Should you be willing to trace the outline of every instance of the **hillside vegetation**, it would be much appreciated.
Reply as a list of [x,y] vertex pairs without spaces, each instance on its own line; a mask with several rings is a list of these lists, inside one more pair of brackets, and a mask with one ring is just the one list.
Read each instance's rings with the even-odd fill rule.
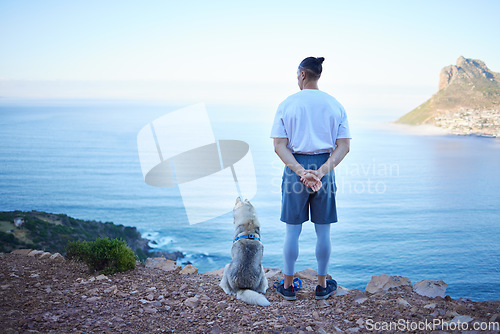
[[500,73],[492,72],[481,60],[469,59],[460,56],[456,65],[451,65],[443,68],[440,75],[439,91],[428,100],[396,121],[398,123],[414,125],[429,124],[444,128],[455,134],[474,134],[494,136],[500,136]]
[[[24,248],[29,248],[42,250],[53,253],[57,252],[64,255],[68,241],[93,241],[100,237],[119,238],[123,239],[130,248],[134,251],[138,258],[142,260],[147,257],[150,249],[148,244],[149,240],[142,238],[140,232],[134,227],[114,224],[110,222],[103,223],[94,221],[87,221],[73,218],[63,214],[53,214],[42,212],[33,211],[29,212],[15,211],[8,212],[0,212],[0,252],[9,252],[15,249]],[[19,228],[14,225],[14,218],[23,218],[24,222]]]

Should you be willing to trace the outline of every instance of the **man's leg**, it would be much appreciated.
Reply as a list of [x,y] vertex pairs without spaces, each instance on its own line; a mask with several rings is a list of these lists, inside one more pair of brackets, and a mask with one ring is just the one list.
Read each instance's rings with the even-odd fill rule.
[[331,250],[330,228],[330,224],[314,224],[317,237],[316,250],[316,257],[318,265],[318,284],[325,288],[326,286],[326,279]]
[[302,228],[302,224],[286,224],[286,230],[284,246],[283,252],[284,258],[284,277],[285,275],[284,287],[285,289],[292,285],[293,277],[295,270],[294,266],[299,254],[299,238]]

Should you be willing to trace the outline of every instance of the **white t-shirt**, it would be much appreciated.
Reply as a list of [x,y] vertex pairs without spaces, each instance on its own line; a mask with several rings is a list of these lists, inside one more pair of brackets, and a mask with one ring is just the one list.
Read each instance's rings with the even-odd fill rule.
[[331,153],[336,147],[336,139],[341,138],[351,138],[350,135],[346,112],[342,106],[335,98],[328,94],[319,90],[313,89],[304,89],[297,93],[290,96],[281,103],[278,107],[271,132],[271,138],[289,138],[288,147],[293,153],[310,154]]

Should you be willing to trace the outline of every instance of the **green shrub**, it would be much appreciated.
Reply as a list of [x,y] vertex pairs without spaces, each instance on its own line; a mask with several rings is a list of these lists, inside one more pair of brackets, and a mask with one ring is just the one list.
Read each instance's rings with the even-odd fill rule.
[[69,242],[66,249],[66,257],[72,259],[84,262],[88,265],[90,272],[101,272],[105,274],[112,274],[118,272],[122,272],[130,269],[134,269],[136,264],[136,258],[134,252],[127,246],[125,241],[121,239],[98,238],[96,241],[81,241]]

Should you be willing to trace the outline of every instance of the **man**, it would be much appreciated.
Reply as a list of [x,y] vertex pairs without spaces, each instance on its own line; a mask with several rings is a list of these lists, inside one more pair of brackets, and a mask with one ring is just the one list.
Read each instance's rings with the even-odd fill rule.
[[296,300],[293,278],[295,263],[298,257],[298,242],[302,227],[302,223],[309,220],[309,212],[317,234],[316,255],[318,266],[318,284],[315,291],[316,299],[325,299],[336,292],[337,284],[334,280],[326,280],[331,248],[330,231],[330,224],[337,222],[335,195],[336,188],[333,168],[339,164],[350,150],[350,133],[346,114],[344,109],[336,99],[318,89],[318,81],[321,75],[324,58],[307,57],[300,63],[297,73],[299,92],[290,96],[279,105],[271,133],[274,143],[275,152],[286,165],[283,176],[282,193],[281,221],[286,222],[286,230],[283,254],[284,258],[284,281],[277,286],[277,293],[287,300]]

